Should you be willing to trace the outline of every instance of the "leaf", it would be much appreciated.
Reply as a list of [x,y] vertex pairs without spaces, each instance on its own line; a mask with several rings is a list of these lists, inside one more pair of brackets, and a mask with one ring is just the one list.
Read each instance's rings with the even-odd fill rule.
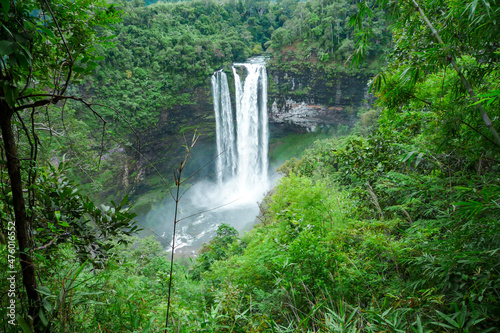
[[151,327],[151,326],[155,319],[155,316],[153,316],[145,326],[142,332],[143,333],[148,333]]
[[442,323],[438,322],[431,322],[431,324],[437,325],[443,327],[451,329],[455,329],[455,327]]
[[483,94],[479,94],[475,97],[498,97],[496,96],[500,97],[500,90],[496,90],[492,91],[488,93]]
[[17,59],[20,66],[22,68],[28,69],[29,68],[31,63],[30,60],[23,54],[21,53],[17,55]]
[[45,316],[43,309],[44,308],[40,308],[39,313],[39,317],[44,325],[45,326],[49,325],[48,324],[48,321],[46,317]]
[[468,6],[470,7],[469,20],[473,20],[473,19],[475,15],[477,5],[478,1],[479,0],[475,0]]
[[43,303],[43,307],[48,311],[46,312],[52,312],[53,308],[52,303],[46,298],[44,298],[42,302]]
[[416,319],[417,327],[418,328],[416,328],[412,326],[413,331],[416,333],[424,333],[423,328],[420,316],[417,316],[417,321]]
[[25,333],[32,333],[32,331],[29,326],[25,320],[20,314],[16,314],[16,319],[19,325],[23,331]]
[[80,74],[85,72],[86,70],[87,69],[80,66],[74,66],[73,69],[74,72],[79,73],[80,73]]
[[2,11],[6,14],[7,14],[10,8],[10,0],[0,0],[0,3],[2,7]]
[[0,55],[9,55],[15,52],[15,44],[16,43],[4,40],[3,40],[1,41],[0,42]]
[[41,287],[36,288],[37,291],[42,294],[50,297],[54,297],[53,293],[52,293],[48,287],[44,286],[39,286]]
[[417,152],[416,151],[412,151],[410,152],[403,158],[402,163],[404,163],[409,160],[412,156],[413,155]]
[[128,200],[129,196],[127,193],[123,198],[120,203],[120,207],[122,207],[128,203]]
[[43,26],[38,26],[38,28],[46,34],[50,38],[54,39],[55,37],[54,33],[50,30],[46,28]]
[[17,44],[24,52],[24,56],[25,56],[29,63],[30,64],[31,64],[32,58],[31,52],[30,52],[28,48],[27,48],[21,44]]
[[63,227],[70,227],[70,225],[65,221],[59,221],[59,225]]
[[424,154],[425,153],[419,153],[417,156],[415,166],[416,168],[420,163]]
[[10,107],[14,107],[17,100],[17,99],[19,92],[18,88],[7,83],[3,85],[4,93],[5,100]]
[[[437,310],[435,311],[444,319],[449,323],[455,327],[453,328],[459,328],[459,326],[457,322],[452,318],[441,312]],[[443,327],[445,327],[444,325]]]

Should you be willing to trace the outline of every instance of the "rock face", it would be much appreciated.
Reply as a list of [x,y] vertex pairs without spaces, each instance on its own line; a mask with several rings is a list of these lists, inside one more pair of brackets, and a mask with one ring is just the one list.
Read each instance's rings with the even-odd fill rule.
[[[215,143],[215,120],[209,80],[207,77],[207,86],[193,89],[191,103],[183,105],[177,105],[170,109],[162,111],[157,122],[146,130],[140,133],[140,142],[127,149],[127,153],[136,163],[129,172],[134,178],[128,181],[135,184],[131,192],[134,196],[143,194],[160,187],[168,188],[168,184],[173,183],[173,173],[180,165],[186,153],[185,145],[190,145],[195,131],[200,136],[194,148],[184,171],[185,177],[195,172],[216,154]],[[208,176],[214,173],[214,165],[209,165],[197,173],[203,176]]]
[[270,120],[275,123],[275,127],[286,127],[300,131],[313,131],[320,127],[342,125],[351,126],[356,120],[357,108],[365,107],[373,102],[373,97],[368,92],[367,84],[368,78],[362,75],[350,76],[342,73],[334,74],[327,73],[323,70],[285,71],[269,68],[270,80],[269,100],[270,106]]

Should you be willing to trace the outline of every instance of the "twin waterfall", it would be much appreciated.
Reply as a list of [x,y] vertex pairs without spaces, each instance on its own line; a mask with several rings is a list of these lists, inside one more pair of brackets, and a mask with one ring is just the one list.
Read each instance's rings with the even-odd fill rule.
[[227,76],[222,70],[214,73],[212,77],[212,89],[216,122],[216,134],[218,158],[216,164],[217,180],[220,185],[229,185],[235,187],[231,190],[241,194],[265,190],[268,185],[268,134],[267,93],[267,75],[265,65],[261,63],[239,63],[232,66],[235,88],[235,113],[233,110]]
[[267,92],[267,77],[264,58],[255,58],[247,63],[233,65],[234,92],[235,96],[231,96],[227,75],[222,71],[215,72],[211,78],[216,124],[217,157],[215,182],[211,179],[200,180],[196,184],[196,190],[189,191],[179,203],[179,215],[174,215],[175,207],[174,202],[170,201],[150,211],[146,217],[146,224],[151,227],[156,224],[156,233],[165,235],[174,233],[170,222],[175,218],[180,218],[181,222],[178,227],[175,237],[175,251],[192,255],[215,235],[220,224],[227,223],[240,232],[253,226],[259,213],[258,203],[270,188],[268,169],[268,135]]

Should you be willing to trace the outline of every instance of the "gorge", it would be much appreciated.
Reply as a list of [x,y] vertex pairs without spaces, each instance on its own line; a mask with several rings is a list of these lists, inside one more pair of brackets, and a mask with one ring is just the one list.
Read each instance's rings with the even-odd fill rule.
[[[193,254],[201,245],[212,237],[220,223],[227,223],[240,231],[249,229],[253,224],[259,211],[258,203],[271,186],[269,171],[268,152],[269,140],[267,98],[267,75],[264,57],[255,57],[244,63],[234,63],[231,67],[234,85],[234,95],[231,97],[227,76],[223,70],[216,71],[211,77],[211,84],[213,99],[213,109],[216,126],[216,139],[215,176],[197,180],[186,186],[188,191],[180,203],[180,229],[176,236],[176,253]],[[167,240],[172,231],[173,203],[168,198],[163,204],[147,213],[144,221],[145,225]]]

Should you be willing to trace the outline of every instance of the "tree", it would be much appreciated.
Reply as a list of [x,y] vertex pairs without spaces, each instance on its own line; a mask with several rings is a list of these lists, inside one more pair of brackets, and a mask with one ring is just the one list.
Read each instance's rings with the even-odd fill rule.
[[[394,46],[392,69],[400,69],[402,81],[409,81],[413,84],[427,74],[436,72],[449,66],[456,72],[463,87],[462,95],[469,98],[471,103],[478,111],[484,123],[490,131],[496,145],[500,147],[500,138],[476,91],[478,85],[491,73],[497,70],[497,64],[499,59],[497,38],[500,28],[499,22],[500,6],[499,1],[477,1],[457,2],[417,0],[401,1],[377,0],[373,2],[360,2],[359,11],[349,22],[358,29],[358,48],[354,54],[353,63],[357,64],[366,53],[370,38],[373,32],[367,21],[371,22],[375,16],[374,11],[383,10],[393,20]],[[475,60],[475,68],[466,73],[458,64],[458,60],[464,56],[472,56]],[[380,75],[374,81],[379,87],[384,77]]]
[[[106,37],[98,37],[97,28],[119,20],[118,12],[112,6],[108,6],[104,0],[76,0],[72,1],[56,0],[32,0],[16,1],[2,0],[0,3],[2,20],[0,30],[0,122],[2,137],[2,142],[10,184],[19,251],[19,258],[22,269],[23,283],[26,290],[29,303],[29,314],[36,322],[38,317],[39,299],[33,261],[29,251],[32,247],[32,238],[30,233],[31,221],[23,191],[26,188],[31,201],[36,169],[36,154],[39,140],[34,129],[34,116],[38,108],[70,99],[81,101],[105,124],[105,120],[85,100],[67,94],[69,85],[78,82],[83,76],[92,72],[96,65],[95,44],[104,42]],[[30,147],[29,170],[26,179],[27,184],[23,185],[22,171],[16,135],[18,129],[25,135]],[[26,121],[31,121],[31,126],[26,126]]]

